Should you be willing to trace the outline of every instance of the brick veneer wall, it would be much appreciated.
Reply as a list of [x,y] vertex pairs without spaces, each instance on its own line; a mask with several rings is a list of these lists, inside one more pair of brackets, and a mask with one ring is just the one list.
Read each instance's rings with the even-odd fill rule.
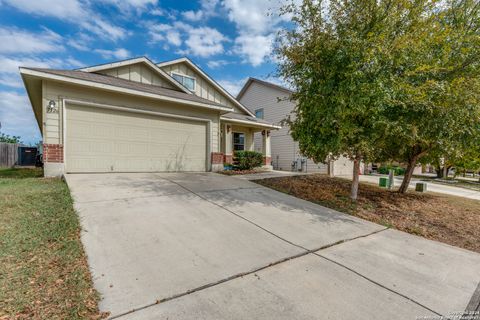
[[223,153],[216,152],[212,152],[211,155],[211,163],[214,164],[223,164]]
[[62,163],[64,162],[63,155],[63,145],[57,144],[43,144],[43,161],[46,162]]
[[232,164],[233,162],[233,156],[231,155],[224,155],[224,159],[223,159],[225,163],[227,163]]
[[264,165],[271,165],[271,157],[265,157],[263,158],[264,160]]

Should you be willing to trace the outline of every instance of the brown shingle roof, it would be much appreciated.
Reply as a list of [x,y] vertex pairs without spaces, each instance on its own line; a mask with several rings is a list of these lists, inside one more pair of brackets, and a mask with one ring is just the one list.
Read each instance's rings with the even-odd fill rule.
[[248,87],[254,82],[260,83],[261,84],[265,86],[280,90],[286,92],[287,94],[291,94],[294,92],[293,91],[289,89],[276,84],[255,78],[250,77],[237,95],[236,99],[240,101],[241,98],[245,93]]
[[188,94],[183,92],[154,85],[146,84],[105,75],[75,70],[61,70],[38,68],[24,68],[27,69],[75,79],[89,81],[98,83],[108,85],[155,94],[162,95],[168,97],[206,104],[214,106],[228,108],[225,106],[199,97],[193,94]]
[[275,124],[265,121],[265,120],[249,116],[249,115],[240,114],[235,112],[231,112],[224,114],[220,117],[223,119],[227,119],[238,120],[247,121],[251,123],[253,125],[257,124],[260,125],[272,126],[276,126]]

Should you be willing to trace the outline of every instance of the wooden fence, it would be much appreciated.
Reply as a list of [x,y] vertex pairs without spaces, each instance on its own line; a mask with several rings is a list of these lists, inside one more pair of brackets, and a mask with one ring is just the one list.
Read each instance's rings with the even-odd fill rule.
[[18,150],[19,144],[6,143],[0,142],[0,167],[11,167],[17,164],[18,158]]

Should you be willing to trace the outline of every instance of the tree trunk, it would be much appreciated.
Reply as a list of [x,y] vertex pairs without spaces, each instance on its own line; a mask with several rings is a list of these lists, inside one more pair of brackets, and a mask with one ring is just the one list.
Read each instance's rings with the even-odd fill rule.
[[358,191],[359,187],[359,182],[360,164],[360,160],[354,160],[353,167],[353,176],[351,188],[351,196],[350,196],[352,200],[357,200]]
[[443,168],[440,166],[436,167],[438,166],[435,167],[437,178],[439,179],[443,178]]
[[411,178],[413,174],[417,160],[417,157],[413,157],[408,163],[406,171],[404,175],[404,178],[400,187],[398,191],[400,193],[406,193],[408,189],[409,183],[410,185]]

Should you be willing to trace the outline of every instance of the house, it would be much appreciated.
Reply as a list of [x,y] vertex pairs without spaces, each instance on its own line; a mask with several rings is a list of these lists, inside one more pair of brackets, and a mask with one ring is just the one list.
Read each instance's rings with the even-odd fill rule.
[[59,70],[21,67],[20,72],[43,138],[45,176],[59,176],[65,173],[108,172],[218,171],[223,169],[223,162],[231,162],[234,150],[254,150],[254,134],[261,132],[265,167],[270,167],[270,132],[280,127],[263,120],[255,118],[253,113],[231,95],[189,59],[183,58],[156,64],[145,57],[88,67],[77,70]]
[[[294,110],[295,102],[290,100],[291,90],[269,82],[253,78],[249,78],[237,96],[237,100],[249,109],[257,118],[271,123],[280,124]],[[342,157],[327,164],[321,163],[315,163],[312,159],[308,159],[300,154],[298,142],[294,141],[289,132],[288,126],[284,125],[281,129],[271,132],[271,155],[273,168],[277,170],[314,172],[335,175],[351,175],[353,171],[353,164],[349,159]],[[256,151],[261,150],[262,146],[262,134],[255,134],[254,143]]]

